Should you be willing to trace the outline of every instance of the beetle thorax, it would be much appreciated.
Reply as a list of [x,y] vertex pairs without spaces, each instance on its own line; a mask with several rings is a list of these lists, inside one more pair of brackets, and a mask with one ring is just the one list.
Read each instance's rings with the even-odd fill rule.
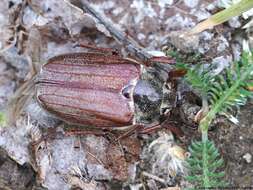
[[141,77],[137,82],[133,91],[134,110],[135,112],[134,123],[141,124],[149,124],[159,122],[164,114],[164,110],[171,107],[171,102],[169,97],[170,95],[167,88],[166,82],[168,77],[168,72],[163,71],[156,68],[150,68],[142,67],[142,73]]

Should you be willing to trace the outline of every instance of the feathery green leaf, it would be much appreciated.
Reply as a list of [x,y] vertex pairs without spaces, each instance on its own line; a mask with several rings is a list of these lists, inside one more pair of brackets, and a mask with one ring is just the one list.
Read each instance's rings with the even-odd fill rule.
[[[223,165],[223,159],[218,157],[220,157],[220,156],[217,149],[212,141],[206,140],[208,141],[202,142],[204,141],[196,142],[192,142],[191,147],[190,145],[189,151],[191,154],[190,158],[187,159],[188,166],[189,170],[189,174],[186,178],[186,181],[187,180],[195,185],[195,187],[201,187],[205,188],[216,187],[221,187],[223,186],[221,185],[226,183],[221,179],[225,176],[224,172],[219,172],[220,167]],[[201,159],[199,156],[201,152]],[[195,155],[199,155],[196,158]],[[201,149],[198,148],[201,147]]]

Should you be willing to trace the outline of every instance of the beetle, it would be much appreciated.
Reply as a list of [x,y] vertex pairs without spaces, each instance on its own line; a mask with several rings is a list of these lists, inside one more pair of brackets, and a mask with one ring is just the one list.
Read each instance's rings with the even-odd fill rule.
[[[53,57],[41,68],[35,84],[36,90],[36,96],[40,105],[50,113],[70,124],[100,128],[104,128],[123,129],[129,127],[141,126],[145,129],[150,127],[159,126],[165,119],[166,114],[171,110],[172,105],[171,100],[175,101],[174,96],[171,96],[171,90],[168,84],[169,77],[169,73],[172,69],[171,64],[164,64],[156,63],[157,57],[153,58],[153,64],[144,63],[140,63],[134,60],[125,58],[116,54],[109,55],[102,52],[89,52],[87,53],[72,53],[64,54]],[[174,63],[174,59],[165,57],[166,63]]]

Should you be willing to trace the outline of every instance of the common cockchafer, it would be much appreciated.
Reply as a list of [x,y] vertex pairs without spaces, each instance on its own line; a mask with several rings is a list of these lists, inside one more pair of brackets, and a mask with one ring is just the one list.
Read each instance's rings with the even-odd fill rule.
[[151,128],[160,126],[166,118],[173,105],[175,98],[171,88],[169,74],[172,70],[171,64],[175,60],[165,57],[153,57],[147,62],[141,63],[135,60],[126,58],[116,54],[111,54],[103,52],[89,52],[87,53],[72,53],[60,55],[49,59],[47,63],[43,65],[36,79],[35,88],[36,86],[36,96],[39,103],[48,112],[70,124],[100,128],[124,129],[130,127],[140,127],[145,130]]

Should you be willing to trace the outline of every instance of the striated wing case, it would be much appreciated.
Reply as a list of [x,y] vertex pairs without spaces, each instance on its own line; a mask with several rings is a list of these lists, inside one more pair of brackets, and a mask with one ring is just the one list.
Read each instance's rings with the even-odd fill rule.
[[51,58],[42,68],[36,83],[36,88],[37,98],[42,107],[43,107],[49,112],[70,124],[74,124],[101,127],[116,127],[125,126],[131,124],[134,116],[134,109],[130,106],[133,100],[129,97],[123,96],[122,90],[127,88],[133,80],[139,79],[140,73],[140,66],[133,62],[118,56],[100,54],[98,53],[73,53],[71,54],[65,54]]

